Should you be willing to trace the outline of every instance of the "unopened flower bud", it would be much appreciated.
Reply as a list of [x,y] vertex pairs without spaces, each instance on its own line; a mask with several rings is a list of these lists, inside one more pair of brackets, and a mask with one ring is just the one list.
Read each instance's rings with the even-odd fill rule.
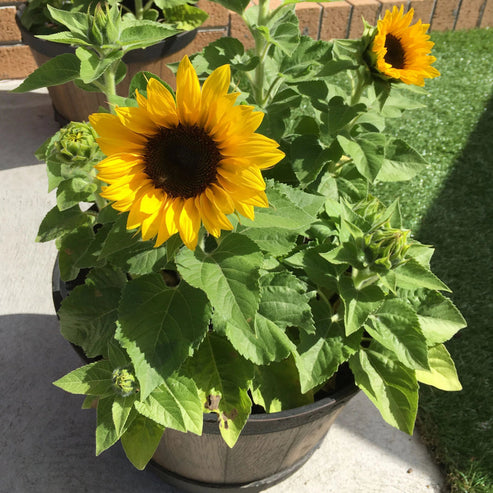
[[135,376],[128,369],[124,368],[118,368],[113,371],[112,378],[113,384],[115,388],[123,397],[127,397],[132,394],[137,392],[138,390],[137,382]]
[[94,157],[99,150],[99,147],[96,141],[96,135],[89,123],[72,122],[57,132],[54,139],[49,147],[47,151],[46,159],[51,159],[59,162],[63,162],[77,164],[77,162],[86,162]]

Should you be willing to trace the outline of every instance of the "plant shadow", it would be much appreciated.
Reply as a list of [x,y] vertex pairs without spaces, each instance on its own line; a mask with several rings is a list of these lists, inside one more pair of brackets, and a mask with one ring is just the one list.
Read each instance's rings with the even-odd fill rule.
[[0,315],[0,368],[1,372],[0,387],[1,396],[0,407],[0,491],[28,493],[69,491],[74,493],[90,491],[99,491],[120,493],[141,491],[174,493],[178,491],[162,482],[159,478],[149,471],[138,472],[127,460],[120,444],[116,444],[99,457],[95,457],[95,410],[81,410],[82,396],[68,394],[52,385],[53,381],[81,365],[81,360],[61,336],[57,319],[55,315],[24,314]]
[[[0,135],[2,139],[2,158],[0,162],[0,171],[35,164],[39,164],[34,156],[35,152],[48,136],[53,134],[59,129],[59,125],[55,122],[53,110],[48,95],[44,93],[34,93],[16,94],[4,89],[3,83],[0,87]],[[15,87],[9,80],[8,89]]]
[[421,242],[433,244],[436,249],[432,262],[432,269],[453,291],[452,299],[464,316],[469,325],[446,344],[455,362],[464,389],[460,392],[445,392],[423,387],[421,395],[423,405],[420,414],[421,426],[433,445],[437,445],[438,458],[446,463],[453,463],[462,470],[468,469],[463,460],[470,458],[474,466],[493,481],[493,450],[491,446],[493,395],[493,333],[490,326],[493,315],[493,149],[491,141],[493,134],[493,96],[491,96],[485,108],[437,198],[430,207],[421,223],[417,236]]

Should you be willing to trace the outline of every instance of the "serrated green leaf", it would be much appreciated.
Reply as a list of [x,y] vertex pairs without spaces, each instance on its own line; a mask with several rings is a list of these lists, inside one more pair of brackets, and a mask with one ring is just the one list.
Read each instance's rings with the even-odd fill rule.
[[129,51],[150,46],[179,32],[177,29],[167,24],[159,24],[152,21],[143,20],[139,21],[133,21],[131,25],[124,27],[121,32],[118,40],[125,53]]
[[404,181],[412,179],[415,176],[424,168],[427,162],[419,153],[405,142],[400,139],[392,138],[388,138],[385,144],[385,158],[381,169],[378,174],[377,179],[381,181],[391,182],[396,181]]
[[133,363],[136,375],[141,387],[141,400],[145,398],[177,370],[189,354],[190,348],[196,347],[206,334],[211,316],[211,308],[204,293],[192,287],[182,280],[177,287],[168,287],[160,274],[149,274],[137,278],[127,283],[123,291],[120,307],[120,325],[115,337],[126,350]]
[[143,470],[152,457],[158,446],[163,434],[164,428],[160,425],[142,415],[138,415],[132,422],[121,438],[122,445],[127,456],[131,463],[139,470]]
[[144,402],[136,402],[135,407],[139,413],[153,420],[162,426],[184,432],[189,431],[198,435],[202,434],[203,414],[203,402],[200,400],[197,388],[193,380],[179,375],[173,375],[167,379],[155,389],[151,393]]
[[119,345],[118,341],[114,340],[109,341],[108,346],[108,358],[113,368],[118,368],[122,369],[130,365],[130,360],[124,349]]
[[401,364],[389,358],[379,350],[363,349],[350,358],[349,365],[354,375],[356,384],[370,399],[380,412],[385,421],[404,432],[412,434],[416,417],[418,401],[418,386],[414,371],[406,368]]
[[365,326],[370,335],[382,345],[394,353],[399,361],[409,368],[417,370],[426,370],[429,368],[427,355],[428,351],[426,340],[420,329],[420,326],[416,312],[412,308],[406,301],[398,299],[387,299],[376,312],[370,315]]
[[248,237],[256,243],[262,251],[276,257],[287,255],[295,246],[295,241],[299,233],[294,233],[288,230],[277,228],[246,228],[241,230],[241,233]]
[[41,88],[60,85],[78,78],[80,71],[80,60],[73,54],[61,54],[49,60],[39,67],[33,72],[16,88],[12,92],[17,93],[21,93],[30,91]]
[[113,394],[112,368],[108,361],[101,360],[81,367],[71,372],[54,382],[53,384],[72,394],[80,394],[94,396],[105,396]]
[[374,284],[368,286],[361,289],[356,289],[353,282],[352,278],[343,275],[339,281],[340,296],[344,304],[344,321],[346,334],[348,336],[357,331],[363,326],[369,316],[380,308],[383,302],[385,295],[381,289]]
[[113,423],[117,437],[119,438],[130,425],[136,414],[133,409],[136,398],[136,394],[124,397],[124,396],[115,395],[111,409]]
[[[116,274],[110,267],[101,269],[94,269],[92,273],[99,272],[101,276],[108,274],[107,282],[101,281],[94,285],[87,281],[84,285],[77,286],[68,297],[64,299],[58,313],[62,335],[73,344],[80,346],[88,357],[95,357],[106,353],[108,343],[113,337],[116,327],[115,323],[118,315],[118,305],[121,293],[121,289],[126,280],[122,274]],[[120,278],[119,283],[115,276]]]
[[108,55],[106,55],[102,58],[92,50],[84,47],[78,47],[76,50],[76,55],[80,62],[80,78],[85,84],[89,84],[94,81],[100,78],[109,67],[123,56],[123,52],[117,50]]
[[94,192],[96,192],[98,187],[94,182],[90,182],[86,179],[79,177],[65,180],[59,184],[57,191],[57,206],[62,211],[70,208],[82,202],[90,202],[94,201]]
[[76,230],[64,235],[61,240],[59,248],[59,262],[60,276],[63,281],[69,281],[75,279],[79,273],[80,268],[78,264],[79,260],[83,258],[89,246],[92,242],[94,238],[93,228],[90,226],[81,226]]
[[119,437],[113,421],[112,409],[114,401],[114,397],[107,397],[103,399],[99,399],[97,406],[96,446],[96,457],[113,445],[117,441]]
[[[187,282],[205,292],[214,308],[215,315],[225,321],[227,334],[234,340],[233,345],[242,353],[249,352],[247,357],[256,358],[255,351],[264,351],[256,339],[253,324],[259,303],[260,291],[258,283],[260,266],[263,260],[263,256],[256,244],[243,235],[232,233],[224,236],[216,250],[205,254],[199,247],[193,252],[187,249],[179,252],[176,257],[176,262],[179,272]],[[238,338],[244,343],[248,343],[248,349],[239,343]]]
[[78,35],[67,31],[63,32],[59,32],[47,35],[37,35],[37,37],[46,41],[65,44],[71,45],[75,45],[90,46],[90,44],[87,40],[86,36],[76,36]]
[[442,390],[449,391],[458,391],[462,390],[462,386],[460,383],[454,363],[449,353],[443,344],[439,344],[430,348],[429,347],[428,358],[430,369],[429,371],[424,371],[416,370],[416,377],[419,382],[433,386]]
[[217,4],[221,5],[227,9],[237,13],[241,15],[249,4],[249,0],[211,0],[215,3],[219,3]]
[[270,228],[274,227],[298,231],[308,228],[315,219],[316,215],[323,205],[324,197],[315,194],[307,193],[284,184],[278,184],[267,187],[266,192],[269,203],[269,209],[256,209],[254,221],[244,218],[240,221],[245,227],[260,228]]
[[413,259],[410,260],[396,268],[394,272],[396,276],[396,282],[399,288],[410,289],[425,288],[435,290],[441,290],[450,292],[450,289],[427,268]]
[[384,134],[369,132],[371,133],[360,134],[355,140],[351,140],[342,135],[337,136],[338,141],[345,153],[353,159],[357,169],[368,181],[374,182],[383,164],[384,158],[384,148],[386,140]]
[[300,342],[294,355],[299,374],[302,392],[306,392],[313,388],[326,382],[337,370],[340,364],[347,360],[358,349],[361,338],[361,331],[346,337],[343,325],[332,321],[332,313],[326,302],[319,300],[312,300],[310,304],[315,321],[316,331],[313,335],[300,332]]
[[467,324],[459,310],[455,306],[450,299],[435,291],[431,291],[419,294],[417,299],[410,298],[417,313],[421,329],[427,341],[430,346],[443,343],[452,338],[460,329],[464,328]]
[[75,206],[67,210],[61,211],[55,206],[45,216],[40,225],[36,241],[41,242],[50,241],[76,230],[80,227],[87,225],[92,225],[94,218],[90,215],[82,212],[79,206]]
[[71,32],[76,33],[85,38],[86,34],[89,29],[90,17],[88,14],[81,12],[77,12],[59,9],[55,8],[51,5],[47,5],[48,9],[52,18],[57,22],[62,25],[66,26]]
[[204,399],[206,412],[214,412],[218,413],[220,432],[226,443],[231,447],[235,444],[243,427],[247,420],[251,410],[251,401],[247,392],[253,377],[253,365],[238,354],[228,340],[211,333],[208,333],[204,341],[191,359],[186,363],[186,372],[196,383]]
[[168,23],[173,24],[178,29],[187,31],[198,28],[208,17],[208,14],[199,8],[193,6],[185,3],[184,4],[168,7],[163,10],[164,17]]
[[333,135],[337,135],[338,131],[345,127],[349,123],[360,113],[364,112],[367,106],[361,103],[354,106],[347,105],[342,96],[335,96],[329,100],[327,110],[328,110],[327,121],[328,131]]
[[274,362],[267,366],[255,366],[255,372],[252,390],[253,401],[264,408],[268,414],[296,408],[313,402],[313,393],[309,391],[304,394],[301,393],[299,374],[293,358],[289,357],[279,362]]

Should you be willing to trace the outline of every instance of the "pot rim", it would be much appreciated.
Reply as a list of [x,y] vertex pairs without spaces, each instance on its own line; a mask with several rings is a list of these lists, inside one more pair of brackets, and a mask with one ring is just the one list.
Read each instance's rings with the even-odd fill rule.
[[[122,59],[126,63],[132,63],[149,62],[172,55],[184,48],[194,40],[198,31],[198,28],[192,30],[180,32],[162,40],[153,45],[147,47],[133,50],[125,54]],[[51,41],[38,38],[27,29],[21,22],[21,18],[25,5],[23,4],[17,8],[15,19],[18,27],[21,32],[22,41],[26,44],[33,50],[45,56],[52,57],[62,54],[75,54],[75,49],[72,45],[57,43]]]

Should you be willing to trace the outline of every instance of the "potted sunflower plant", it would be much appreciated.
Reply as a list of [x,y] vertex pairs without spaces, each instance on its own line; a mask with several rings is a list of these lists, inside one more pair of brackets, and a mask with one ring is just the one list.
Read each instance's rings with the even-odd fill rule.
[[[28,44],[39,67],[35,74],[37,78],[44,79],[52,100],[56,119],[63,125],[71,120],[86,121],[89,114],[105,104],[104,100],[102,58],[108,62],[122,62],[117,73],[118,92],[127,94],[130,80],[136,73],[152,67],[162,77],[171,77],[171,72],[165,67],[169,58],[192,42],[199,27],[207,17],[206,13],[186,0],[158,0],[145,3],[140,0],[109,1],[104,8],[101,3],[94,0],[59,0],[54,2],[46,0],[31,0],[19,7],[16,18],[24,42]],[[102,10],[111,6],[113,25],[119,25],[117,30],[111,30],[104,26]],[[76,77],[72,76],[79,66],[81,70]]]
[[[61,333],[91,361],[54,382],[68,392],[85,395],[84,408],[97,407],[96,450],[97,455],[120,440],[130,461],[141,470],[151,460],[168,481],[194,491],[230,485],[258,490],[287,476],[307,459],[347,400],[360,388],[391,425],[412,434],[417,411],[419,384],[428,384],[450,392],[461,388],[453,362],[444,344],[466,323],[447,295],[448,287],[429,270],[433,249],[418,242],[402,224],[399,203],[383,204],[374,194],[376,182],[411,180],[427,163],[408,143],[385,133],[386,118],[399,116],[409,106],[408,87],[418,90],[426,78],[437,77],[426,24],[412,23],[413,12],[395,8],[355,40],[316,41],[300,35],[293,6],[287,2],[271,10],[267,0],[255,5],[217,1],[241,14],[255,39],[255,49],[247,52],[239,40],[223,37],[189,58],[185,56],[176,67],[176,92],[152,73],[136,74],[127,98],[115,96],[112,84],[105,85],[109,110],[90,115],[89,123],[71,123],[45,142],[36,155],[47,162],[49,188],[57,190],[57,202],[39,227],[38,241],[56,240],[59,253],[54,279]],[[116,80],[117,63],[109,65],[107,81]]]

